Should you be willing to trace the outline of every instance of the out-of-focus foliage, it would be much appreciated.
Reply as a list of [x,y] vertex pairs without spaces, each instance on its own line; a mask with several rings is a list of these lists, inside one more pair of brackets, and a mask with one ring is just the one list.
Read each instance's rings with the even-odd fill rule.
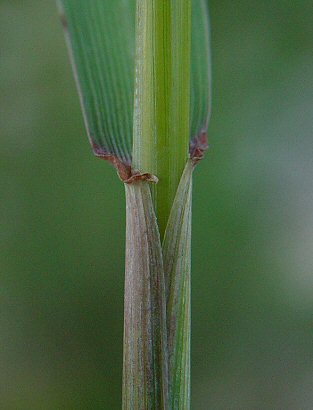
[[[312,2],[308,0],[297,1],[211,0],[210,4],[212,31],[214,94],[213,116],[209,131],[211,150],[195,174],[193,216],[193,303],[192,408],[222,410],[283,409],[289,410],[310,409],[313,401],[313,338],[312,323],[313,301],[313,196],[312,125],[313,109]],[[1,59],[0,63],[1,117],[0,287],[1,291],[0,336],[0,407],[6,410],[120,409],[121,394],[123,297],[124,219],[123,188],[112,169],[90,155],[63,38],[54,4],[47,0],[2,0],[0,6]]]

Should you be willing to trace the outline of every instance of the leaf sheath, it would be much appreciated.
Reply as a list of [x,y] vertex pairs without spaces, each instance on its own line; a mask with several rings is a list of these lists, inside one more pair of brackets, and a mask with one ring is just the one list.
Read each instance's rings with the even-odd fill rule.
[[126,258],[125,281],[124,330],[123,398],[123,410],[168,409],[168,382],[166,316],[165,286],[162,253],[159,233],[148,182],[139,181],[131,184],[125,184],[126,194]]
[[188,410],[190,407],[190,346],[191,324],[191,311],[190,307],[191,297],[191,228],[192,182],[192,173],[194,165],[192,160],[188,160],[178,187],[167,226],[163,243],[163,256],[166,286],[167,308],[167,329],[169,364],[169,376],[170,408],[174,410]]
[[166,229],[162,248],[151,196],[149,184],[143,180],[129,185],[125,183],[127,216],[126,235],[125,317],[124,328],[124,410],[137,409],[157,409],[188,410],[190,406],[190,290],[191,240],[191,205],[193,160],[188,160],[178,187]]

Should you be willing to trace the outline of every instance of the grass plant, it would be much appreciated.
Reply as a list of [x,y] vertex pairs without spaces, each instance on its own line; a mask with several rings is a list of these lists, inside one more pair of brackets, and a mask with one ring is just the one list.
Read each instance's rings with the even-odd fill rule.
[[88,2],[84,0],[59,0],[59,7],[77,83],[88,135],[95,155],[112,163],[125,186],[126,198],[126,239],[123,388],[123,409],[171,409],[188,410],[190,406],[190,297],[192,171],[207,147],[206,131],[210,112],[210,66],[207,0],[95,0]]

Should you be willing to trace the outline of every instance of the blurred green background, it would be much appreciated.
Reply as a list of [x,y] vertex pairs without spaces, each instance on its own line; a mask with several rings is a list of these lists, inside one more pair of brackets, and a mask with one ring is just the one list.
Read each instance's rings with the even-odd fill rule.
[[[313,408],[313,18],[313,0],[210,0],[212,35],[214,90],[213,115],[209,131],[211,150],[195,174],[193,230],[193,279],[192,408],[196,410],[308,410]],[[83,125],[79,104],[54,1],[42,0],[0,0],[1,179],[0,226],[0,410],[42,410],[119,409],[121,405],[121,381],[123,313],[124,199],[123,187],[109,165],[92,157]]]

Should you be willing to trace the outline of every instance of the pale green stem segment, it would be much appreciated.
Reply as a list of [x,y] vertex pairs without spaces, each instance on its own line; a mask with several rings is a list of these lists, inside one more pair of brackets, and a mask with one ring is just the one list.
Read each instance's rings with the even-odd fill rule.
[[190,307],[191,301],[191,228],[192,182],[192,173],[194,165],[192,160],[188,160],[186,165],[176,194],[166,230],[163,243],[163,255],[164,269],[166,276],[167,318],[167,327],[169,363],[169,375],[170,409],[175,410],[188,410],[190,407],[190,346],[191,324],[191,311]]
[[124,353],[123,376],[123,410],[168,410],[168,369],[165,286],[162,252],[160,238],[149,186],[144,180],[129,185],[125,184],[126,194],[126,255],[124,325]]
[[156,175],[160,182],[151,189],[161,237],[163,236],[176,191],[188,156],[190,125],[190,54],[191,32],[191,0],[137,0],[136,47],[136,72],[134,106],[133,153],[133,168]]

